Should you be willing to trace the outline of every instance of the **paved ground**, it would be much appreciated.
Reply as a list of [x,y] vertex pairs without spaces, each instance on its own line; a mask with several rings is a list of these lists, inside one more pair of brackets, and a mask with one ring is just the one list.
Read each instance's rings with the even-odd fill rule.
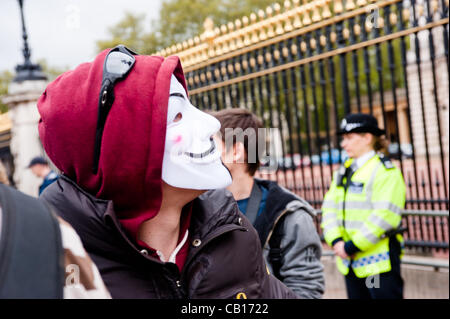
[[[402,276],[405,282],[404,293],[405,299],[449,299],[449,282],[448,259],[443,259],[409,256],[405,256],[405,261],[414,262],[419,264],[433,261],[447,266],[447,268],[440,268],[436,270],[432,267],[406,264],[402,264]],[[323,299],[346,299],[345,284],[343,277],[336,268],[333,256],[325,256],[321,258],[325,268],[326,290]]]

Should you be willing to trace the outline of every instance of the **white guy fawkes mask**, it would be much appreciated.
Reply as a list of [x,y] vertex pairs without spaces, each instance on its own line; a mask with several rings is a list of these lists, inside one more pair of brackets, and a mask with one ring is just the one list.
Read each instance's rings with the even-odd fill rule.
[[231,176],[228,170],[223,164],[221,160],[221,151],[217,146],[212,137],[220,128],[220,122],[212,116],[201,111],[195,107],[189,102],[184,88],[174,75],[172,75],[170,87],[170,92],[168,105],[167,124],[165,147],[162,170],[162,180],[173,187],[189,189],[206,190],[224,188],[230,185],[232,181]]

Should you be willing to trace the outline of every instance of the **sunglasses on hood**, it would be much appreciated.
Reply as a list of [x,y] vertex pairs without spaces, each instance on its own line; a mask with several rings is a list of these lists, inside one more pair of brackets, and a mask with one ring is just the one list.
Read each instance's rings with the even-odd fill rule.
[[135,63],[135,57],[136,53],[127,48],[123,45],[119,45],[110,50],[105,59],[103,67],[102,83],[98,103],[98,115],[95,139],[94,153],[92,170],[95,175],[98,170],[99,161],[102,137],[106,119],[115,99],[114,92],[114,87],[117,82],[125,78],[133,67]]

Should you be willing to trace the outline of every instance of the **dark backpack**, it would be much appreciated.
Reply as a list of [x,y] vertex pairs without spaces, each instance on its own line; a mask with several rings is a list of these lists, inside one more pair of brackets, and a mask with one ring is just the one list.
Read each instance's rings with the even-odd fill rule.
[[0,184],[1,231],[0,236],[0,298],[17,299],[33,298],[54,299],[63,298],[64,270],[63,250],[59,223],[47,207],[36,199],[4,185]]

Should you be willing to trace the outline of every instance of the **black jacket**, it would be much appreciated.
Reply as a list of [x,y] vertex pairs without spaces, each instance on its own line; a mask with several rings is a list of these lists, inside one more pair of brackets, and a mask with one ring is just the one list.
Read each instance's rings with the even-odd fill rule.
[[59,180],[48,187],[40,198],[54,207],[58,214],[73,226],[81,238],[86,249],[99,269],[103,279],[113,298],[235,298],[240,293],[244,293],[247,298],[296,298],[294,293],[273,276],[268,275],[262,255],[261,246],[256,232],[245,217],[240,212],[231,194],[225,190],[209,191],[194,200],[193,209],[189,231],[191,240],[200,240],[201,244],[197,246],[191,245],[181,274],[174,263],[164,263],[148,255],[141,254],[139,248],[126,234],[115,214],[112,201],[98,199],[84,191],[67,177],[62,176]]

